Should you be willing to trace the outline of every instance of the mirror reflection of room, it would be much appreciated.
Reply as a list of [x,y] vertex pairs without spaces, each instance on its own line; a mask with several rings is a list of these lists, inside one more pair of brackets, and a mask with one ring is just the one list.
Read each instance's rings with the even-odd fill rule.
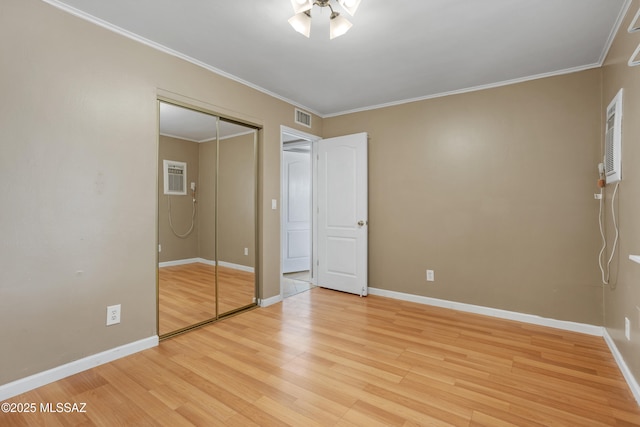
[[219,138],[218,145],[219,160],[218,164],[217,227],[218,273],[217,277],[218,303],[218,313],[223,314],[255,302],[255,270],[256,190],[254,172],[255,145],[256,133],[250,129],[237,129],[233,132]]
[[282,256],[282,269],[283,275],[281,279],[282,294],[284,298],[312,289],[312,265],[311,258],[312,236],[311,228],[312,214],[312,182],[311,141],[283,132],[282,175],[283,190],[282,195],[282,210],[283,218],[281,242]]
[[158,198],[158,236],[159,248],[158,291],[159,335],[164,336],[214,320],[223,315],[255,304],[255,157],[256,133],[254,129],[226,121],[212,115],[161,102],[160,111]]

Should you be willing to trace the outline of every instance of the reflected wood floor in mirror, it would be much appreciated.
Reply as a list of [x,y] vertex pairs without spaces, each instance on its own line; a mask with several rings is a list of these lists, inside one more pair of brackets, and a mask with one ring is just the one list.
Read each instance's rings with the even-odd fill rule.
[[[215,266],[202,263],[192,263],[182,265],[159,268],[159,335],[163,335],[215,317],[215,306],[216,302],[215,287]],[[225,267],[219,267],[219,283],[218,287],[220,292],[219,308],[220,314],[251,304],[255,295],[254,274]]]
[[254,273],[237,270],[220,266],[218,272],[218,287],[219,309],[220,315],[251,304],[255,302],[255,277]]
[[225,425],[248,426],[493,426],[640,426],[640,411],[603,338],[374,296],[362,297],[316,288],[266,308],[260,308],[161,342],[159,346],[84,372],[10,399],[14,402],[86,402],[86,413],[50,413],[0,414],[1,426],[62,425],[104,426],[129,425],[196,426]]

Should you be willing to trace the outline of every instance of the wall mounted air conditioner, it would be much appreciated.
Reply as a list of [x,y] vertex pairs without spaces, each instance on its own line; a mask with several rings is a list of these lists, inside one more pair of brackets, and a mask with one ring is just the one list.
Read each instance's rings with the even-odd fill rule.
[[164,192],[165,195],[187,195],[187,190],[186,186],[187,178],[187,165],[185,162],[181,162],[169,160],[163,160]]
[[606,113],[605,146],[604,163],[606,178],[606,183],[613,183],[621,180],[621,149],[622,127],[622,104],[623,90],[621,88],[607,108]]

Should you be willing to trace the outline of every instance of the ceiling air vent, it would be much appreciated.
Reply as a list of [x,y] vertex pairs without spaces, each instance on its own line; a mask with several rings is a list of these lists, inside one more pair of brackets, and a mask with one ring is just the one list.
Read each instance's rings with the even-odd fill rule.
[[311,118],[312,120],[311,114],[296,108],[295,111],[295,123],[311,128]]

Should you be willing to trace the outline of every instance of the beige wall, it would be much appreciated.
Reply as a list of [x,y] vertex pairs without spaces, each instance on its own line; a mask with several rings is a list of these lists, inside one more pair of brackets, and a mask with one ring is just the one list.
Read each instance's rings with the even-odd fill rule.
[[[38,0],[3,0],[0,16],[0,92],[4,101],[0,105],[0,184],[5,205],[0,224],[0,257],[4,262],[0,274],[0,312],[5,326],[0,333],[0,342],[8,343],[0,353],[0,385],[17,379],[156,334],[156,322],[158,94],[261,126],[259,142],[260,204],[260,297],[279,295],[279,210],[270,210],[271,199],[279,199],[280,125],[294,127],[294,106],[89,23]],[[122,304],[122,324],[105,327],[107,305]],[[314,116],[312,134],[322,134],[322,120]]]
[[[597,205],[593,198],[596,168],[600,154],[601,70],[592,70],[562,76],[325,119],[323,137],[366,131],[369,136],[369,286],[389,290],[597,325],[602,324],[602,303],[596,262],[598,250]],[[435,283],[425,282],[425,269],[435,269]]]
[[[250,267],[255,267],[255,208],[255,190],[256,184],[254,174],[254,146],[255,134],[251,133],[241,136],[219,140],[218,201],[218,241],[219,261]],[[248,255],[244,255],[244,248],[248,248]]]
[[[158,257],[160,262],[189,259],[199,257],[199,224],[202,220],[198,214],[199,205],[196,209],[196,216],[193,222],[193,231],[182,239],[175,234],[185,235],[192,225],[193,207],[192,198],[189,186],[191,182],[196,182],[197,187],[200,191],[199,172],[199,143],[160,135],[159,139],[158,174],[158,241],[162,248]],[[164,179],[163,164],[164,160],[187,162],[187,195],[164,195]],[[170,229],[169,218],[169,201],[171,205],[171,220],[175,233]]]
[[[619,222],[620,237],[617,255],[613,264],[614,268],[611,286],[604,286],[604,323],[609,333],[636,379],[640,379],[640,304],[640,265],[629,260],[629,254],[640,255],[640,171],[638,167],[640,160],[640,123],[637,119],[640,114],[640,67],[628,67],[627,62],[633,52],[640,42],[640,33],[628,34],[627,29],[640,6],[639,0],[634,0],[608,54],[603,70],[604,77],[602,118],[604,122],[604,110],[620,88],[624,89],[623,101],[622,176],[616,200],[617,214]],[[613,243],[614,233],[610,214],[611,202],[614,187],[611,185],[606,188],[606,204],[607,230],[609,251]],[[631,323],[631,341],[627,341],[624,335],[624,317],[629,318]]]
[[199,172],[199,184],[197,192],[198,216],[198,256],[203,259],[212,261],[216,260],[215,245],[216,232],[215,234],[216,196],[215,192],[216,184],[216,141],[199,143],[199,159],[200,163]]
[[[219,239],[217,243],[220,255],[219,261],[251,267],[255,267],[255,197],[256,191],[254,142],[257,137],[253,133],[220,140],[219,144],[220,158],[218,176],[216,176],[216,141],[200,143],[178,139],[161,135],[159,139],[158,214],[159,243],[163,246],[159,256],[160,262],[198,258],[215,261],[216,213],[218,214]],[[163,159],[187,162],[187,186],[196,181],[196,192],[197,206],[193,232],[184,238],[177,237],[170,227],[168,202],[169,196],[171,201],[171,220],[176,233],[184,235],[191,225],[193,211],[191,191],[183,196],[176,195],[168,196],[164,194]],[[218,182],[218,211],[216,212],[216,178]],[[244,248],[248,248],[248,255],[244,255]]]

